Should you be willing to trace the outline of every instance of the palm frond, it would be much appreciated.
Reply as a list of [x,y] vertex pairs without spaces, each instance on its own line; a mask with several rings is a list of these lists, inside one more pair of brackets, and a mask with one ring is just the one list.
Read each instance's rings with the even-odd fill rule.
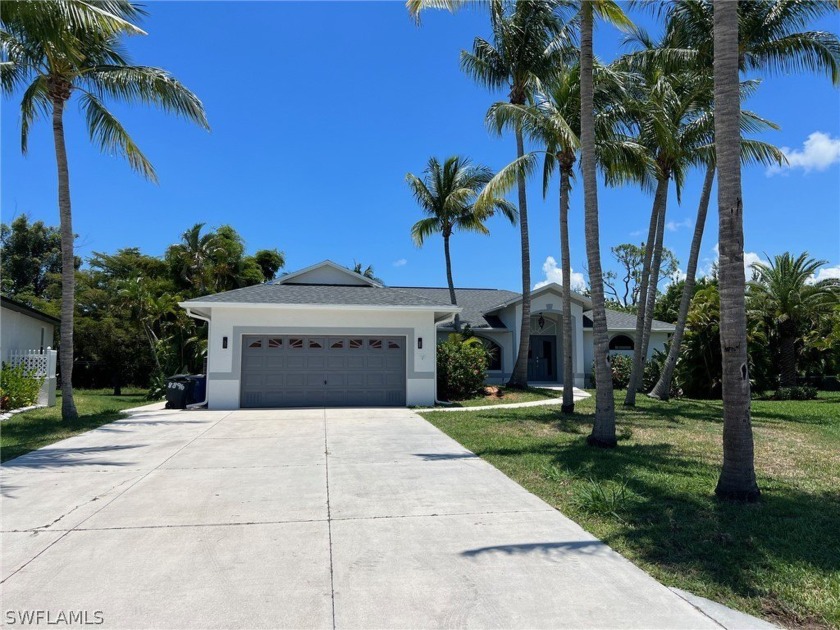
[[209,129],[209,124],[207,120],[203,105],[198,97],[177,80],[168,72],[159,68],[144,66],[101,65],[94,67],[82,75],[81,80],[88,89],[98,97],[105,96],[128,102],[138,102],[158,106],[167,112],[176,114]]
[[494,206],[497,200],[510,191],[517,182],[520,176],[528,178],[537,166],[537,153],[530,152],[515,160],[499,171],[487,184],[475,200],[475,208],[479,211],[486,211]]
[[753,69],[767,68],[773,71],[782,73],[799,72],[823,72],[829,76],[834,85],[840,85],[840,40],[834,33],[815,31],[794,33],[780,38],[762,43],[752,49],[746,59],[749,67]]
[[131,168],[150,180],[156,182],[157,178],[153,166],[140,150],[128,133],[118,120],[94,95],[87,93],[82,96],[81,105],[84,112],[90,137],[104,153],[119,154],[127,160]]
[[441,221],[436,217],[426,217],[416,222],[411,229],[411,238],[418,247],[422,246],[426,239],[430,236],[441,231]]
[[48,116],[51,111],[51,104],[49,100],[47,82],[44,76],[38,75],[23,93],[21,100],[21,152],[25,155],[28,150],[28,140],[29,130],[33,122],[37,120],[39,116]]

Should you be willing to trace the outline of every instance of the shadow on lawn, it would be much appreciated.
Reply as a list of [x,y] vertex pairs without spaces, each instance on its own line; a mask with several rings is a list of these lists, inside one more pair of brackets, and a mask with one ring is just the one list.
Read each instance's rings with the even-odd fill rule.
[[[720,469],[701,458],[680,453],[670,444],[622,444],[616,449],[607,451],[589,448],[582,437],[570,441],[538,439],[526,445],[492,446],[476,450],[477,454],[509,470],[514,463],[535,455],[557,469],[566,471],[579,489],[590,480],[601,484],[621,480],[629,491],[614,517],[607,514],[597,515],[610,521],[610,534],[604,537],[606,544],[628,546],[638,558],[663,567],[668,572],[702,576],[704,582],[717,584],[741,596],[761,598],[766,614],[787,622],[825,625],[823,620],[799,617],[773,589],[783,581],[786,569],[800,580],[795,568],[806,564],[828,576],[840,571],[840,547],[834,542],[840,529],[840,493],[827,491],[805,492],[788,484],[770,479],[760,479],[764,494],[759,504],[741,505],[718,501],[712,494]],[[776,573],[776,583],[768,585],[766,572]],[[580,424],[588,424],[586,417],[581,417]]]

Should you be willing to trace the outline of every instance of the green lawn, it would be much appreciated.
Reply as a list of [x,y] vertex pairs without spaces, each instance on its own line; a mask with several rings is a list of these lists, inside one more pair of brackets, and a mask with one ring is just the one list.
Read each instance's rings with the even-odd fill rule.
[[22,413],[0,423],[0,461],[5,461],[19,456],[31,451],[116,420],[124,415],[121,410],[149,403],[145,398],[146,390],[123,388],[123,395],[118,397],[112,396],[112,390],[75,390],[74,397],[79,415],[78,421],[71,424],[61,421],[61,398],[59,393],[56,406]]
[[453,413],[423,412],[425,418],[664,582],[788,627],[840,627],[840,394],[822,394],[817,401],[756,401],[753,406],[757,473],[763,496],[759,504],[739,505],[717,501],[713,494],[721,461],[721,402],[683,399],[665,403],[641,396],[636,410],[622,409],[623,392],[617,392],[619,448],[601,451],[584,445],[591,427],[594,397],[578,402],[574,416],[563,416],[555,406]]
[[509,404],[542,400],[554,399],[562,396],[562,391],[536,388],[528,388],[523,390],[517,389],[508,389],[504,387],[497,388],[501,396],[494,392],[490,394],[478,396],[470,399],[454,401],[452,406],[461,407],[465,407]]

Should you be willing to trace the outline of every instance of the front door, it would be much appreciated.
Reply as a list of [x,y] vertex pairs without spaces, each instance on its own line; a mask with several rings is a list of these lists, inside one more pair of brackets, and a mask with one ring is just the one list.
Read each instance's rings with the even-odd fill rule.
[[552,382],[557,380],[556,369],[556,337],[552,335],[531,335],[528,357],[528,377],[529,381],[546,382]]

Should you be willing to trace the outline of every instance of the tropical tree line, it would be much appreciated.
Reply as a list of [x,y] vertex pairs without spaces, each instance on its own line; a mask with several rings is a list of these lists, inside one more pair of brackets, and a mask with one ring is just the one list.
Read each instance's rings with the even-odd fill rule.
[[[188,317],[177,302],[211,293],[253,285],[274,279],[285,264],[284,254],[276,249],[263,249],[247,255],[244,240],[232,226],[225,225],[210,230],[200,223],[192,226],[160,257],[145,254],[138,248],[124,248],[112,253],[94,252],[83,261],[77,257],[72,269],[75,287],[74,323],[73,384],[78,387],[113,387],[115,395],[127,384],[151,388],[151,395],[159,394],[163,378],[179,372],[203,372],[207,333],[207,324]],[[0,224],[0,244],[3,260],[2,293],[56,317],[61,316],[63,278],[60,229],[20,215],[9,224]]]
[[65,140],[64,126],[65,110],[72,99],[78,103],[91,140],[102,152],[123,156],[132,169],[151,181],[157,181],[154,167],[119,120],[108,108],[108,102],[134,103],[154,106],[208,129],[209,125],[201,101],[165,69],[135,64],[127,55],[123,45],[124,37],[146,35],[137,23],[146,13],[140,5],[124,0],[103,0],[93,3],[76,0],[10,0],[0,4],[0,84],[5,95],[20,97],[21,130],[21,151],[26,154],[30,129],[41,118],[51,119],[57,172],[62,266],[60,313],[60,374],[62,418],[71,422],[78,417],[73,395],[75,293],[74,248],[69,158]]
[[[719,256],[718,275],[721,391],[724,402],[724,465],[716,492],[722,497],[753,500],[759,496],[753,464],[747,327],[741,164],[783,162],[785,156],[773,145],[745,136],[778,127],[740,104],[758,88],[759,80],[741,75],[808,71],[827,74],[834,84],[840,84],[840,40],[831,33],[805,30],[810,22],[838,8],[836,2],[732,2],[725,0],[678,0],[637,4],[654,12],[663,22],[659,40],[633,25],[616,1],[606,0],[519,2],[511,0],[406,0],[409,13],[418,21],[427,9],[457,10],[472,3],[489,12],[490,38],[476,37],[471,48],[460,53],[464,73],[491,90],[507,90],[508,98],[489,107],[486,124],[496,133],[513,132],[517,158],[491,178],[482,190],[465,195],[473,211],[486,215],[508,192],[516,188],[522,264],[522,320],[516,364],[508,386],[527,386],[527,356],[530,331],[530,246],[526,182],[541,161],[544,192],[555,169],[560,181],[560,247],[563,282],[568,288],[571,274],[568,227],[569,191],[578,162],[583,186],[584,237],[593,309],[594,371],[597,384],[595,417],[588,443],[601,447],[616,447],[614,398],[608,353],[605,289],[616,279],[603,272],[600,241],[597,176],[600,169],[607,185],[637,184],[653,195],[647,237],[638,255],[638,287],[631,299],[636,318],[633,364],[624,404],[632,407],[642,383],[665,251],[664,238],[671,188],[679,201],[689,172],[695,168],[705,173],[673,340],[652,396],[667,398],[680,352],[695,288],[698,259],[715,176],[718,172]],[[594,57],[592,32],[597,18],[622,29],[634,49],[607,66]],[[563,299],[564,339],[570,338],[569,293]],[[570,388],[565,388],[563,411],[574,411]],[[564,356],[564,382],[572,382],[570,356]],[[447,242],[447,271],[453,303],[456,298],[452,283]]]

